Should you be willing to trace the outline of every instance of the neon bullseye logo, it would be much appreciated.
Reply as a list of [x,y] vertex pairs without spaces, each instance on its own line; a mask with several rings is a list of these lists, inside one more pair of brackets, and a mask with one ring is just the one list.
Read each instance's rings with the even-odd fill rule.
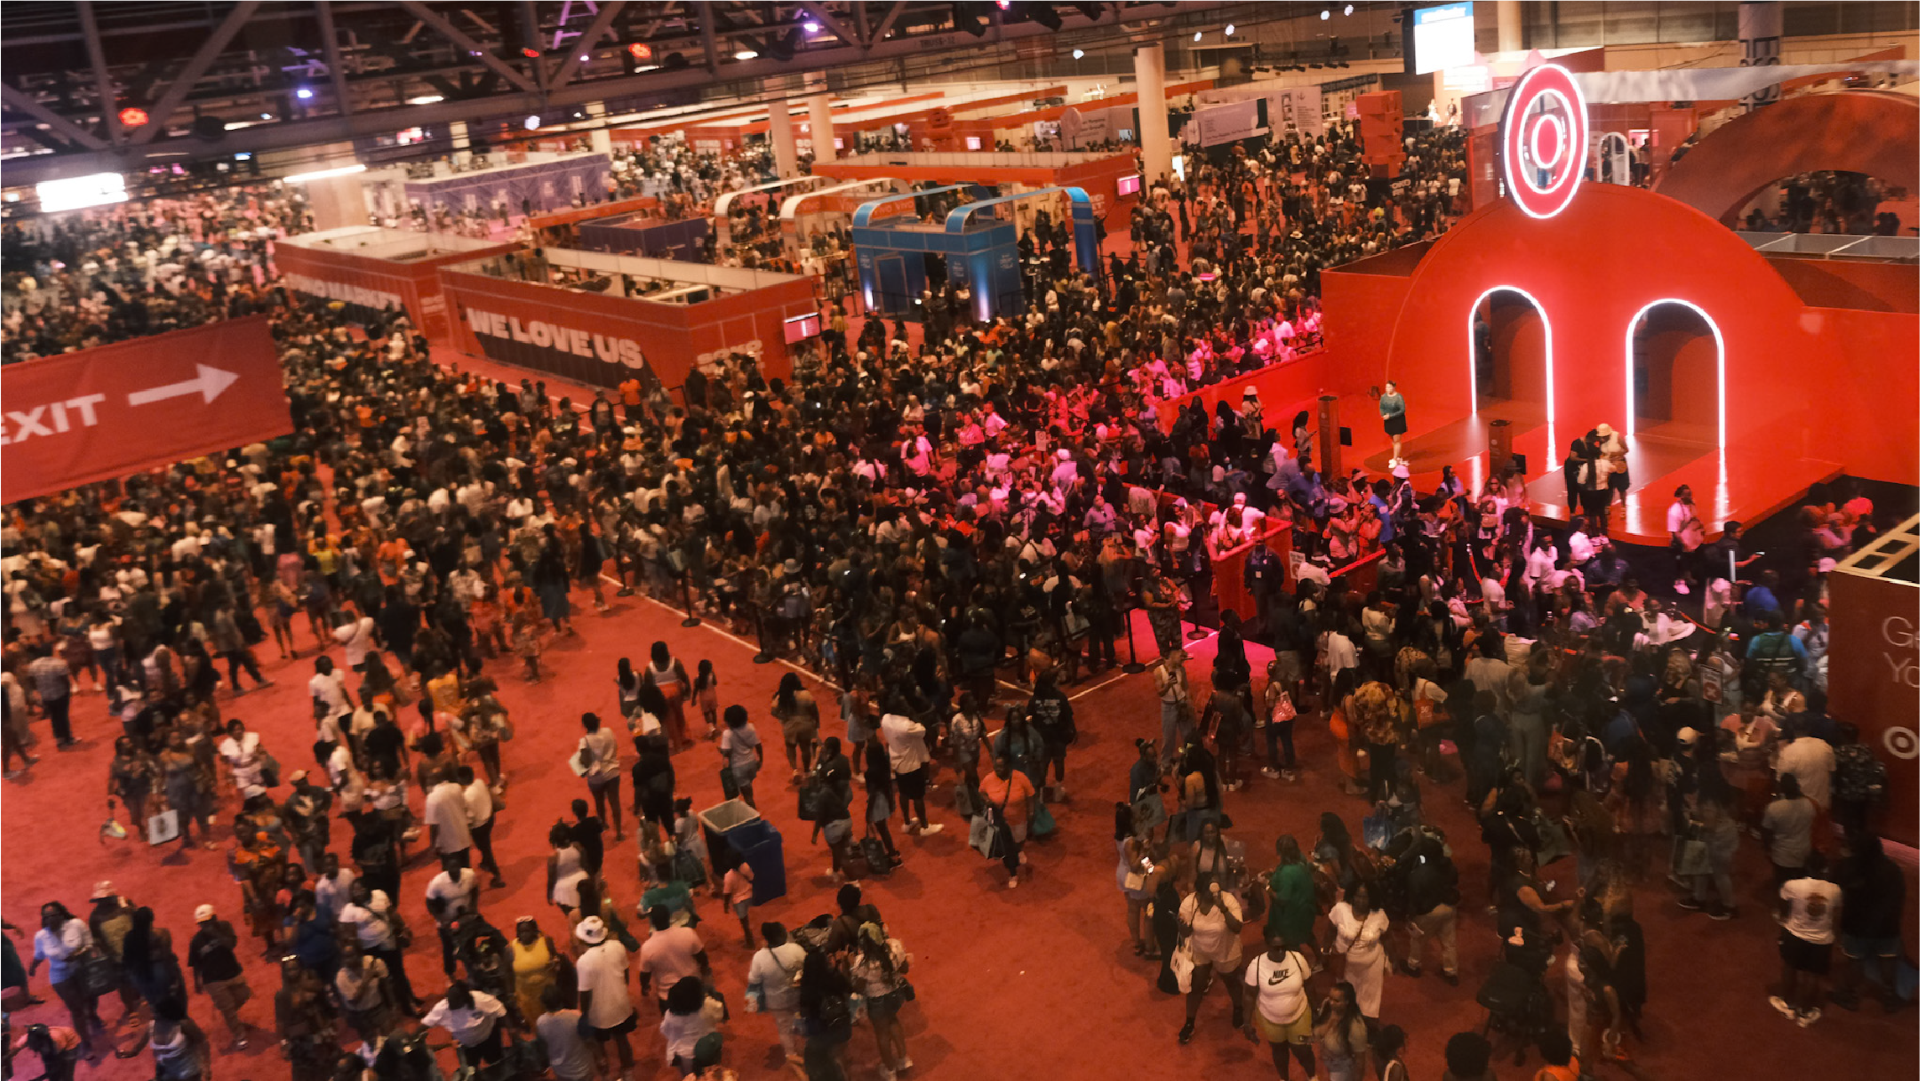
[[1543,219],[1555,216],[1569,206],[1586,170],[1589,138],[1585,102],[1572,75],[1562,67],[1550,64],[1531,69],[1511,88],[1501,126],[1500,151],[1507,194],[1531,217]]

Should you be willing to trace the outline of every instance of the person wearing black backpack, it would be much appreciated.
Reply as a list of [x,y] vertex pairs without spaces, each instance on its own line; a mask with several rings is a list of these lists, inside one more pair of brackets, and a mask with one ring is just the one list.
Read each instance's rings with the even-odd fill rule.
[[823,951],[809,951],[803,964],[799,984],[799,1014],[806,1038],[802,1060],[808,1081],[848,1081],[847,1049],[852,1033],[851,984]]

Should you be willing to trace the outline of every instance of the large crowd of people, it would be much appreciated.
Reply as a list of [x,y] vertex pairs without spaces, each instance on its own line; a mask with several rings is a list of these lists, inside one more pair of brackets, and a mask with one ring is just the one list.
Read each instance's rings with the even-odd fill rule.
[[[855,1027],[871,1028],[882,1078],[913,1067],[899,1012],[914,998],[907,947],[856,880],[918,855],[904,840],[953,828],[1016,889],[1037,875],[1026,846],[1057,831],[1080,726],[1068,688],[1118,663],[1138,608],[1153,638],[1155,699],[1129,776],[1073,780],[1112,798],[1115,871],[1133,947],[1185,1012],[1179,1042],[1192,1041],[1213,982],[1225,983],[1234,1029],[1267,1046],[1279,1075],[1407,1078],[1394,984],[1429,968],[1457,981],[1462,923],[1497,929],[1500,961],[1480,994],[1496,1023],[1446,1041],[1449,1077],[1487,1078],[1495,1051],[1537,1053],[1557,1080],[1633,1058],[1656,968],[1633,911],[1671,877],[1674,903],[1713,919],[1737,918],[1734,854],[1758,834],[1779,890],[1783,976],[1772,1006],[1804,1027],[1873,987],[1893,1009],[1904,883],[1872,831],[1887,773],[1850,724],[1824,710],[1825,570],[1877,526],[1871,505],[1848,493],[1806,513],[1809,558],[1742,581],[1716,575],[1752,561],[1731,527],[1713,559],[1646,562],[1607,542],[1604,505],[1560,530],[1537,524],[1509,477],[1472,492],[1450,473],[1424,492],[1408,476],[1322,475],[1302,416],[1270,415],[1255,395],[1161,425],[1153,403],[1312,346],[1320,270],[1444,230],[1456,210],[1461,135],[1442,128],[1414,142],[1411,182],[1396,193],[1358,176],[1353,138],[1340,127],[1155,181],[1128,225],[1131,250],[1090,275],[1072,269],[1065,230],[1039,221],[1022,241],[1037,264],[1027,314],[980,323],[962,293],[939,295],[917,328],[830,311],[828,331],[778,380],[742,357],[716,359],[672,400],[629,386],[580,400],[438,367],[402,315],[350,329],[334,309],[287,295],[233,249],[172,276],[149,270],[160,229],[132,214],[93,219],[18,271],[59,283],[51,305],[9,307],[7,355],[140,334],[122,291],[151,309],[174,277],[196,296],[271,312],[295,426],[287,438],[14,507],[5,525],[4,735],[7,773],[52,769],[35,725],[70,746],[76,697],[96,692],[119,725],[104,784],[127,827],[227,851],[234,887],[208,885],[184,959],[152,912],[102,881],[81,916],[49,896],[25,967],[8,941],[7,987],[24,994],[43,965],[66,1014],[20,1035],[55,1077],[108,1041],[98,1000],[118,994],[166,1081],[203,1081],[216,1069],[212,1035],[191,1017],[204,995],[236,1048],[250,1040],[243,938],[281,960],[272,1017],[296,1080],[432,1077],[422,1031],[441,1029],[488,1076],[631,1077],[637,1042],[686,1076],[716,1068],[741,1027],[724,1002],[769,1015],[787,1063],[812,1081],[848,1078]],[[516,765],[503,689],[542,679],[542,650],[574,634],[574,606],[611,591],[691,604],[837,692],[821,702],[795,672],[760,714],[657,641],[639,665],[621,660],[605,710],[584,714],[568,765],[585,790],[549,835],[546,894],[562,917],[504,922],[485,898],[504,878],[491,841]],[[730,793],[756,804],[781,760],[840,886],[831,913],[803,927],[752,923],[753,861],[709,846],[677,779],[710,739]],[[232,712],[269,641],[287,661],[311,650],[312,747],[274,747]],[[1297,836],[1249,837],[1229,809],[1277,799],[1306,772],[1337,777],[1351,797]],[[717,987],[693,897],[713,889],[754,953],[745,987]],[[1430,804],[1464,797],[1489,856],[1487,880],[1463,881]],[[437,953],[399,914],[402,891],[425,896],[447,990],[418,995],[408,974]],[[1209,611],[1215,565],[1245,553],[1253,611]],[[615,901],[605,866],[631,839],[643,894]],[[1295,755],[1301,723],[1326,725],[1338,749],[1330,762]],[[701,200],[726,179],[680,160],[668,167]],[[1655,597],[1641,583],[1675,568],[1701,596]],[[1306,562],[1290,571],[1263,542],[1279,521]],[[1208,666],[1183,648],[1197,622],[1215,628]],[[954,818],[928,811],[934,783],[954,789]],[[1367,589],[1341,570],[1372,555]]]

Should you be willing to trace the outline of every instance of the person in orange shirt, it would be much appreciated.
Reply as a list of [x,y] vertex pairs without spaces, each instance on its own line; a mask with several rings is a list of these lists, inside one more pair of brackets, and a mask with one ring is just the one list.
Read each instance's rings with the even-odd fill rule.
[[987,808],[1004,820],[1005,827],[993,841],[994,849],[990,854],[997,855],[1009,873],[1008,889],[1017,888],[1021,866],[1027,863],[1022,847],[1027,836],[1035,790],[1032,782],[1023,771],[1012,770],[1009,760],[1002,758],[995,762],[993,776],[983,780],[979,787]]

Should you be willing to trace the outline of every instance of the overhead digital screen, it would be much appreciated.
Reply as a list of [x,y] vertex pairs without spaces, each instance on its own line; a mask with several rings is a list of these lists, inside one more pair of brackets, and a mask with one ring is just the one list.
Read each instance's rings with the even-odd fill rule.
[[1416,9],[1412,12],[1412,31],[1408,38],[1412,47],[1413,73],[1420,74],[1473,64],[1475,58],[1473,5],[1471,0]]

